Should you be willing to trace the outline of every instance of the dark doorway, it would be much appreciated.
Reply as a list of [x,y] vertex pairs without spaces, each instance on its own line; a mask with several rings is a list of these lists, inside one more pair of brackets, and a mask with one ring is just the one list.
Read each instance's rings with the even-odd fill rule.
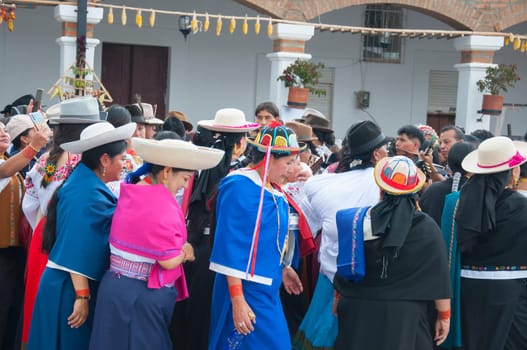
[[441,128],[447,125],[455,125],[455,114],[449,113],[430,113],[430,111],[427,115],[427,125],[428,125],[435,129],[436,132],[439,136]]
[[103,43],[102,52],[102,70],[101,79],[104,85],[114,99],[113,103],[124,105],[135,102],[134,97],[137,94],[141,96],[141,101],[153,105],[157,104],[157,111],[156,116],[161,119],[165,118],[166,109],[168,57],[168,47],[163,47],[135,45],[107,43]]

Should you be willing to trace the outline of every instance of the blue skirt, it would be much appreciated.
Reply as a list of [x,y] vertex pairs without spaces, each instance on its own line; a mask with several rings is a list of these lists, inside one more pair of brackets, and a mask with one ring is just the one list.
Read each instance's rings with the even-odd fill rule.
[[148,289],[146,281],[139,280],[118,275],[107,270],[100,284],[90,343],[90,349],[95,350],[105,349],[118,350],[136,350],[143,349],[172,350],[172,344],[169,332],[169,328],[177,296],[177,290],[172,287],[163,287],[159,289]]
[[315,349],[319,350],[326,349],[332,349],[335,343],[338,331],[338,322],[336,317],[332,312],[332,307],[334,296],[334,289],[332,284],[326,276],[320,273],[310,305],[306,314],[294,339],[293,348],[297,350],[306,350]]
[[88,345],[92,326],[93,316],[97,290],[97,282],[89,280],[92,299],[90,300],[88,317],[84,324],[78,328],[72,328],[68,326],[68,318],[72,313],[75,300],[75,293],[69,272],[52,268],[46,267],[41,279],[34,307],[27,349],[30,350],[43,350],[72,349],[79,350],[88,349]]
[[[270,286],[242,280],[243,290],[245,299],[256,315],[256,322],[254,325],[254,331],[244,337],[241,345],[237,350],[265,350],[269,349],[278,350],[291,350],[291,343],[287,325],[279,295],[279,288],[282,280],[278,278],[273,280],[274,284]],[[232,307],[229,294],[227,281],[225,276],[218,273],[215,280],[212,301],[211,320],[209,338],[209,350],[222,350],[226,340],[232,333],[234,329],[232,314]]]

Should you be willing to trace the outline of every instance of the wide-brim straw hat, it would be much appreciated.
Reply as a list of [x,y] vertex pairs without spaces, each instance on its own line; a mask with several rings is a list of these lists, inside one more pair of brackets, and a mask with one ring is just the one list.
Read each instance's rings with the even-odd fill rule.
[[476,150],[468,154],[463,160],[461,166],[468,172],[479,174],[490,174],[505,171],[521,165],[527,161],[527,142],[513,141],[510,138],[502,136],[496,136],[483,141]]
[[213,131],[222,132],[241,133],[251,131],[256,129],[260,126],[258,123],[248,122],[243,111],[233,108],[224,108],[217,111],[213,120],[204,120],[198,121],[198,125],[202,127]]
[[374,177],[377,184],[383,191],[393,195],[403,195],[417,192],[422,188],[426,181],[426,177],[424,173],[416,167],[412,160],[404,156],[396,156],[394,157],[386,157],[378,161],[374,170]]
[[106,113],[99,110],[99,105],[96,98],[89,96],[83,96],[66,100],[49,107],[46,112],[50,124],[91,124],[100,122],[106,119]]
[[293,130],[281,125],[278,121],[274,121],[260,130],[256,137],[252,138],[247,138],[248,143],[256,147],[261,152],[266,152],[270,149],[271,153],[288,154],[296,154],[306,149],[307,145],[299,143],[297,139],[297,136]]
[[197,146],[187,141],[170,139],[157,140],[137,138],[132,138],[132,146],[135,151],[144,161],[152,164],[182,169],[191,170],[207,169],[215,167],[224,156],[225,151],[206,147]]
[[136,123],[129,123],[117,128],[108,122],[101,122],[90,125],[82,131],[79,140],[61,144],[61,148],[69,152],[76,154],[80,154],[96,147],[121,140],[129,139],[133,134],[136,128]]

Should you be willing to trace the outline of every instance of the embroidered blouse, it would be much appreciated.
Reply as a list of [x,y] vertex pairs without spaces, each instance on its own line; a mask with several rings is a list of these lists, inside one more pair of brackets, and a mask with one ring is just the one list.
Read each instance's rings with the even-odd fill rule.
[[74,167],[80,162],[81,155],[71,154],[66,163],[55,171],[51,177],[49,184],[45,188],[41,186],[42,178],[46,175],[47,159],[48,154],[44,154],[27,174],[25,180],[26,192],[22,204],[22,209],[30,225],[34,229],[40,217],[46,215],[48,203],[56,189],[71,173]]

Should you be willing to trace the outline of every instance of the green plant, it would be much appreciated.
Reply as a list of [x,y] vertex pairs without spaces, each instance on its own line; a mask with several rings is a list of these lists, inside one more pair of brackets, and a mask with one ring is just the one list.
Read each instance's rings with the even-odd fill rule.
[[476,83],[480,92],[484,92],[486,91],[493,95],[500,95],[500,91],[507,92],[509,87],[514,87],[517,81],[521,80],[520,79],[516,72],[517,66],[513,64],[509,65],[505,64],[500,64],[497,66],[489,66],[486,70],[486,74],[484,79],[476,81]]
[[284,70],[277,80],[284,82],[285,87],[293,87],[308,88],[310,92],[318,96],[326,94],[326,90],[314,88],[318,83],[321,76],[321,69],[325,67],[323,63],[313,63],[305,60],[297,59]]

